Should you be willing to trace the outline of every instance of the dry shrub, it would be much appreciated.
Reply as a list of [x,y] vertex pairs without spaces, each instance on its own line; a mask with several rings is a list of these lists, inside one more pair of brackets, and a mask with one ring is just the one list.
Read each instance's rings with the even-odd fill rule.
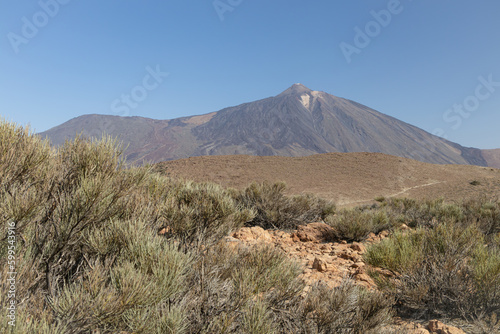
[[379,292],[371,292],[362,287],[355,285],[351,280],[345,279],[339,287],[332,289],[318,284],[312,287],[311,291],[306,297],[300,309],[301,317],[303,320],[304,332],[309,333],[364,333],[371,332],[375,333],[390,322],[392,318],[392,301]]
[[279,251],[269,246],[257,246],[249,248],[229,248],[223,244],[219,244],[206,252],[195,267],[190,290],[185,300],[188,311],[190,326],[189,331],[193,333],[204,332],[244,332],[265,333],[267,329],[271,331],[277,326],[282,328],[283,316],[297,301],[304,285],[297,277],[301,272],[299,266]]
[[282,182],[272,184],[268,183],[253,183],[239,193],[235,193],[235,199],[244,206],[248,208],[253,208],[256,212],[256,216],[246,225],[251,226],[259,226],[266,229],[294,229],[299,225],[317,221],[323,219],[328,215],[335,211],[335,205],[332,203],[309,194],[294,196],[289,196],[285,195],[286,185]]
[[[130,168],[124,165],[119,145],[109,138],[93,141],[79,137],[56,149],[24,128],[0,121],[0,277],[6,277],[8,248],[7,229],[9,222],[16,222],[17,324],[11,328],[4,321],[0,325],[2,333],[194,333],[220,332],[259,333],[287,332],[302,333],[329,332],[330,325],[323,322],[309,306],[315,303],[303,300],[304,283],[297,277],[301,272],[299,266],[277,250],[269,247],[234,249],[218,241],[230,231],[247,223],[267,227],[287,228],[324,218],[335,210],[333,205],[310,195],[291,197],[284,195],[284,185],[252,185],[244,191],[227,190],[213,184],[174,180],[152,173],[150,167]],[[356,315],[336,313],[336,317],[349,326],[344,332],[353,333],[377,326],[389,309],[379,297],[353,287],[334,291],[332,296],[325,288],[315,288],[311,292],[313,296],[328,295],[321,307],[335,309],[343,295]],[[6,310],[9,285],[4,280],[0,284],[0,306]],[[164,227],[167,233],[158,236],[158,231]]]
[[386,209],[389,215],[401,221],[404,221],[409,227],[432,227],[436,221],[442,221],[457,222],[464,219],[463,211],[460,205],[446,203],[442,198],[430,200],[420,200],[405,198],[392,198],[383,202],[383,205]]
[[484,197],[479,198],[466,201],[462,204],[464,215],[464,222],[466,225],[471,224],[477,224],[480,229],[487,237],[499,235],[500,233],[500,200],[491,200]]
[[88,268],[82,275],[71,283],[62,286],[56,295],[49,302],[59,322],[75,332],[97,328],[117,330],[125,330],[140,333],[150,333],[157,328],[166,328],[168,323],[172,322],[184,329],[183,321],[175,321],[179,316],[184,317],[177,308],[173,311],[168,307],[171,300],[182,296],[186,289],[185,282],[193,261],[193,257],[177,250],[175,246],[164,242],[163,238],[149,231],[144,223],[129,221],[112,224],[108,227],[112,233],[105,234],[123,242],[123,248],[113,252],[102,252],[102,231],[96,232],[97,236],[89,235],[87,243],[89,257]]
[[389,269],[399,274],[397,279],[391,285],[381,281],[380,287],[389,291],[404,306],[405,310],[419,316],[460,316],[466,318],[478,318],[500,311],[500,260],[498,243],[485,246],[485,239],[479,228],[473,225],[466,227],[450,223],[442,223],[431,229],[420,229],[408,234],[396,233],[391,237],[369,248],[364,259],[372,265]]
[[392,301],[378,292],[371,292],[362,287],[357,286],[347,278],[340,287],[332,289],[323,285],[313,285],[307,294],[303,294],[304,283],[297,278],[301,272],[300,267],[276,249],[266,246],[233,249],[219,245],[209,251],[195,269],[193,279],[192,288],[184,301],[188,306],[189,324],[189,332],[196,333],[202,332],[255,333],[365,333],[371,330],[376,330],[389,323],[392,313]]
[[333,227],[337,235],[337,238],[352,241],[362,241],[371,233],[378,233],[383,230],[386,230],[392,227],[392,225],[387,214],[384,210],[365,210],[361,208],[355,208],[353,209],[342,209],[337,214],[328,216],[325,221],[328,224]]
[[193,245],[196,247],[206,247],[218,241],[225,236],[231,231],[241,227],[247,222],[252,220],[255,214],[252,208],[244,208],[235,201],[228,192],[220,186],[212,183],[196,183],[189,181],[184,181],[171,188],[169,192],[167,192],[164,205],[161,206],[160,212],[160,216],[164,221],[164,227],[168,227],[171,236],[181,240],[184,245]]

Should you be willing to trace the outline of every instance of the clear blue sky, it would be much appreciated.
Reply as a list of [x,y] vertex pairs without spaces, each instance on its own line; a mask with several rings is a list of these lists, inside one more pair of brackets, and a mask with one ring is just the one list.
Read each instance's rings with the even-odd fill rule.
[[[309,87],[353,100],[432,132],[440,128],[446,137],[463,145],[484,148],[500,148],[500,1],[430,0],[373,1],[225,0],[210,0],[164,0],[134,1],[70,0],[14,1],[0,0],[0,115],[21,124],[29,124],[40,132],[83,114],[125,114],[162,119],[212,112],[226,107],[276,95],[298,81]],[[135,90],[134,108],[123,108],[122,96]],[[156,82],[147,72],[157,68],[170,74]],[[370,35],[369,43],[355,31],[356,27]],[[345,57],[346,44],[350,47],[350,64]],[[377,24],[371,11],[382,13]],[[485,85],[479,78],[496,82]],[[464,110],[450,109],[455,105]]]

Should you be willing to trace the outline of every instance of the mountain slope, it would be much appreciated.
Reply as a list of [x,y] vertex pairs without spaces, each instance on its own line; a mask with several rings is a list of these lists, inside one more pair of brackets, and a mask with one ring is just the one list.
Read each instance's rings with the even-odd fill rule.
[[[205,143],[195,155],[248,154],[261,155],[302,156],[316,153],[339,152],[380,152],[435,163],[450,163],[487,165],[478,150],[465,148],[430,134],[418,128],[352,101],[332,96],[323,92],[312,91],[300,84],[296,84],[278,96],[221,110],[208,122],[193,129],[194,134]],[[236,146],[235,151],[230,151]]]
[[353,101],[333,96],[323,92],[313,91],[300,84],[296,84],[276,96],[224,109],[220,111],[200,116],[186,117],[170,120],[155,120],[138,117],[128,117],[89,115],[79,117],[40,134],[49,137],[56,146],[82,130],[85,135],[98,136],[104,132],[117,137],[129,146],[126,152],[129,160],[147,160],[155,162],[192,156],[242,154],[266,156],[274,155],[285,156],[305,156],[319,153],[336,152],[379,152],[434,163],[472,164],[486,166],[488,163],[479,149],[467,148],[432,135],[416,127],[376,111]]
[[482,150],[482,154],[488,166],[498,168],[500,168],[500,149],[485,149],[487,150]]

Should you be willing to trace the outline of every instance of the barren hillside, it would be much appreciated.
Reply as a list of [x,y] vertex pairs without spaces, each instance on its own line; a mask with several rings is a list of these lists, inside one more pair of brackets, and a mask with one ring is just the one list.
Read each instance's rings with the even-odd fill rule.
[[163,162],[156,165],[157,170],[168,175],[202,181],[213,181],[226,186],[241,188],[254,181],[283,181],[287,183],[289,193],[297,194],[304,192],[314,193],[323,197],[334,200],[341,205],[349,205],[369,203],[377,196],[396,197],[443,197],[449,200],[459,200],[465,198],[471,198],[483,195],[496,197],[500,196],[500,169],[463,165],[440,165],[424,163],[413,160],[377,153],[329,153],[303,157],[264,157],[240,155],[236,156],[206,156]]

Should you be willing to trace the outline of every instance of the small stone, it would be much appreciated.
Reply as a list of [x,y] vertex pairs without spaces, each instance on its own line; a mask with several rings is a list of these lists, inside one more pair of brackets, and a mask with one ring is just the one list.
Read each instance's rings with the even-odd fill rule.
[[310,224],[298,226],[297,231],[293,235],[297,237],[300,241],[305,242],[312,242],[317,243],[324,242],[328,242],[333,240],[335,236],[335,233],[331,226],[324,223],[310,223]]
[[321,259],[317,258],[315,258],[313,263],[312,268],[320,272],[324,272],[327,271],[327,263]]
[[462,330],[458,328],[451,326],[446,325],[441,322],[437,320],[431,320],[428,325],[427,328],[431,333],[442,334],[464,334],[466,333]]
[[271,242],[272,240],[271,236],[269,232],[258,226],[253,226],[255,227],[244,227],[237,231],[232,234],[233,237],[242,241],[254,241]]
[[166,226],[166,227],[161,229],[158,233],[158,235],[165,235],[173,232],[172,228],[170,226]]
[[406,225],[407,224],[403,224],[398,228],[403,231],[411,229],[411,228]]
[[366,247],[362,244],[357,242],[354,242],[354,243],[350,245],[350,248],[354,250],[359,252],[360,253],[364,253],[366,251]]
[[351,265],[352,268],[358,268],[363,267],[366,265],[362,262],[357,262]]

